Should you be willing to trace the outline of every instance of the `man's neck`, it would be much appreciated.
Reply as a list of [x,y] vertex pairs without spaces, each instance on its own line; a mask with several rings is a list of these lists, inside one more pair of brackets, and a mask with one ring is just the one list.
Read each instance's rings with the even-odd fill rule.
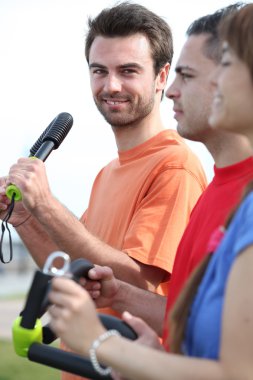
[[246,137],[227,132],[221,133],[220,134],[205,142],[207,148],[211,154],[214,160],[216,167],[220,168],[232,165],[244,160],[248,158],[253,155],[253,150],[251,145],[249,141]]
[[136,125],[131,125],[124,127],[112,127],[114,133],[118,151],[126,151],[131,149],[143,143],[156,135],[165,129],[161,121],[161,119],[156,117],[156,119],[147,118]]

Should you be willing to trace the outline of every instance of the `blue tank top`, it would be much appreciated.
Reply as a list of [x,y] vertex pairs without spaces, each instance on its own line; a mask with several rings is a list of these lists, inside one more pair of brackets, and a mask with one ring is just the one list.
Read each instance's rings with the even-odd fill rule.
[[242,250],[253,243],[253,193],[250,193],[243,202],[233,219],[220,244],[216,251],[214,252],[200,285],[191,308],[187,323],[185,338],[182,349],[185,355],[202,358],[219,359],[221,332],[221,327],[224,298],[228,277],[232,266],[235,260]]

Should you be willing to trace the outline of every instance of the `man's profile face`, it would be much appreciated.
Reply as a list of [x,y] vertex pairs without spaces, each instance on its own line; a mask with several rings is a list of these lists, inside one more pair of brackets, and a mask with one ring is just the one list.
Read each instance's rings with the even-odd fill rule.
[[192,140],[204,142],[206,134],[211,130],[208,124],[208,119],[211,107],[213,95],[213,90],[211,82],[211,77],[212,73],[217,67],[216,63],[205,55],[205,44],[206,40],[209,36],[206,34],[193,35],[188,38],[182,50],[176,66],[176,75],[175,79],[166,92],[166,96],[173,100],[174,104],[174,116],[178,123],[177,129],[181,136]]

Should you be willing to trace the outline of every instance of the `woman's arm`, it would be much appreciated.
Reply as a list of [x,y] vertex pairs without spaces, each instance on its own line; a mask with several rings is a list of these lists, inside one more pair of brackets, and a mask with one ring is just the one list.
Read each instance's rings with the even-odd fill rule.
[[228,281],[224,304],[222,330],[221,349],[221,361],[225,367],[230,379],[252,379],[253,373],[253,299],[252,291],[253,275],[253,244],[239,254],[231,270]]
[[[104,364],[113,368],[129,379],[142,380],[156,379],[163,380],[226,380],[241,379],[246,380],[252,378],[253,368],[253,297],[251,293],[253,274],[253,246],[242,252],[235,262],[228,280],[223,319],[221,350],[221,357],[219,361],[185,357],[179,355],[169,354],[152,349],[120,337],[114,336],[102,343],[97,350],[97,358]],[[79,353],[88,356],[89,349],[93,341],[101,334],[105,332],[97,317],[94,305],[88,294],[81,287],[67,279],[54,279],[53,284],[53,289],[50,295],[50,299],[56,306],[51,307],[50,312],[52,317],[51,326],[70,348]]]
[[248,380],[252,379],[253,369],[253,298],[251,293],[253,274],[253,246],[250,246],[241,253],[236,260],[230,273],[225,296],[225,301],[223,313],[222,332],[220,359],[219,361],[191,358],[159,352],[148,348],[139,346],[122,338],[114,337],[106,342],[98,350],[98,358],[106,364],[111,366],[122,373],[127,377],[140,380],[157,378],[162,379],[185,380],[219,380],[235,380],[242,379]]

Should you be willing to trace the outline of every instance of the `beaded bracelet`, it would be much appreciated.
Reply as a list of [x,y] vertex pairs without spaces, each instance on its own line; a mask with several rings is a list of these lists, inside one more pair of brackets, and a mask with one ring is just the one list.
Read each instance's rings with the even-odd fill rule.
[[90,359],[93,367],[96,372],[103,376],[106,376],[110,374],[113,368],[109,367],[103,368],[99,363],[97,359],[96,352],[97,348],[101,345],[100,344],[112,336],[120,336],[120,334],[117,330],[113,329],[107,331],[98,337],[92,344],[90,349],[89,350]]

